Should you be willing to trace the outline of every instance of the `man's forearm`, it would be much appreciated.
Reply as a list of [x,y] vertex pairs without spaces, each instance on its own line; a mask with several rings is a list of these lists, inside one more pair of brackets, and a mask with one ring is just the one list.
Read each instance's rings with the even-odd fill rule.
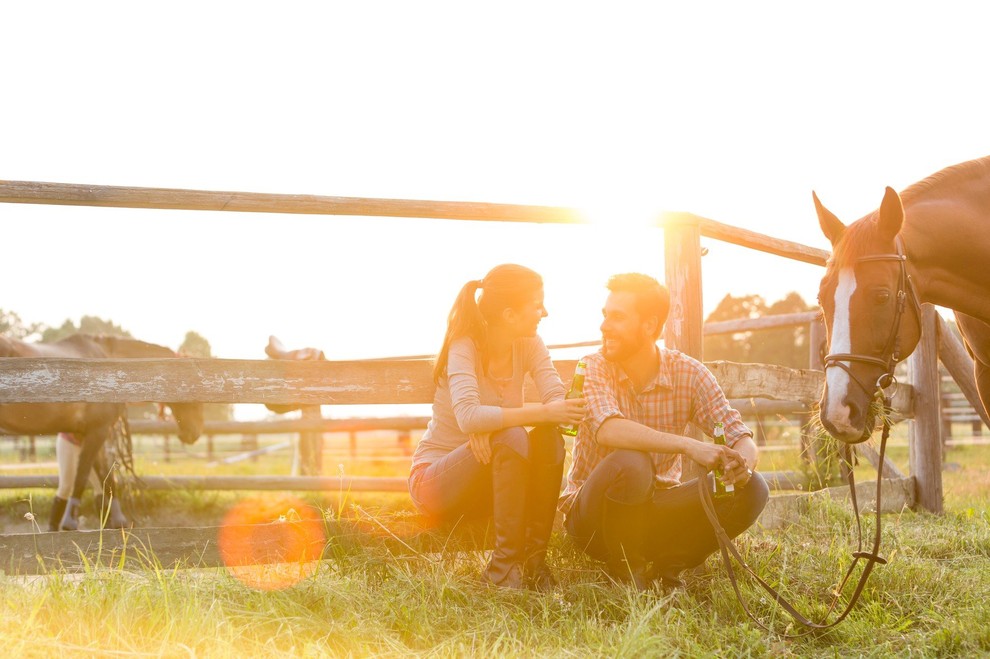
[[693,442],[692,438],[658,431],[637,422],[621,418],[612,418],[606,420],[600,427],[597,434],[597,440],[600,444],[614,448],[636,450],[657,453],[666,453],[683,454],[687,452],[689,446],[688,442]]

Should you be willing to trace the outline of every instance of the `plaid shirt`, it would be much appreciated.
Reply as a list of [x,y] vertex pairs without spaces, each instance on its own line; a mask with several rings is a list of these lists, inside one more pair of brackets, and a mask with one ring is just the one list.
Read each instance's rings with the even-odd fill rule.
[[[565,513],[569,511],[579,490],[597,464],[615,449],[598,443],[596,434],[607,419],[615,417],[628,419],[662,432],[681,435],[685,434],[689,422],[710,436],[716,420],[724,423],[726,443],[731,448],[742,438],[753,434],[743,423],[739,412],[731,408],[715,378],[702,363],[677,351],[658,348],[659,369],[655,379],[637,393],[628,377],[617,364],[606,361],[600,352],[584,358],[587,365],[584,387],[588,408],[575,439],[572,462],[558,507]],[[668,488],[679,484],[682,471],[681,454],[652,453],[657,488]]]

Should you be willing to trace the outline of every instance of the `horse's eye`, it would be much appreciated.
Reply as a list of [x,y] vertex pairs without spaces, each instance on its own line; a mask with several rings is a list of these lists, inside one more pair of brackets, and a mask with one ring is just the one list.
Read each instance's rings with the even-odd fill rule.
[[885,290],[880,290],[875,293],[875,302],[879,305],[887,303],[890,297],[889,291]]

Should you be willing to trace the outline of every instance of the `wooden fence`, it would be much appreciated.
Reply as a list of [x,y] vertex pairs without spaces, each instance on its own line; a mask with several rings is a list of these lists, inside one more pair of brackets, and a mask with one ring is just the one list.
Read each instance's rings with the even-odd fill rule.
[[[433,395],[428,361],[402,360],[335,362],[220,360],[109,360],[9,359],[0,364],[0,402],[54,402],[70,400],[101,402],[139,402],[151,400],[229,403],[262,403],[322,405],[428,403]],[[579,223],[582,215],[573,209],[540,206],[224,192],[0,181],[0,202],[143,208],[371,216],[541,223]],[[665,328],[665,344],[700,359],[703,355],[701,237],[709,237],[800,262],[824,265],[828,252],[684,213],[672,213],[657,219],[664,232],[666,280],[672,295],[671,315]],[[897,408],[905,417],[913,417],[910,430],[910,465],[919,504],[927,510],[941,511],[941,454],[937,357],[941,346],[943,361],[972,405],[978,406],[971,369],[967,371],[965,351],[949,339],[932,307],[925,308],[923,340],[912,356],[910,384],[897,385]],[[708,365],[730,398],[752,398],[815,404],[823,388],[823,375],[820,370],[716,362]],[[574,366],[571,360],[556,363],[566,382]]]

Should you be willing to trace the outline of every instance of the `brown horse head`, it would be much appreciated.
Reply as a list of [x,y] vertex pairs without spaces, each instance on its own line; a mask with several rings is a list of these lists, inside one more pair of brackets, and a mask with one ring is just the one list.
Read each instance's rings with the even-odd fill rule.
[[899,236],[904,219],[904,210],[898,193],[888,186],[880,208],[847,227],[813,195],[821,229],[832,243],[833,252],[821,281],[818,297],[823,313],[827,331],[825,366],[825,385],[821,402],[821,419],[825,428],[834,437],[849,444],[867,439],[874,429],[877,418],[871,408],[878,387],[889,384],[896,362],[911,352],[918,343],[920,332],[916,309],[912,302],[903,250]]
[[[136,358],[151,357],[162,357],[177,358],[181,356],[167,347],[134,339],[111,336],[87,337],[100,346],[105,354],[110,357]],[[182,403],[167,403],[179,428],[179,437],[182,442],[188,444],[194,443],[202,433],[204,425],[204,409],[202,403],[190,402]]]
[[168,403],[179,430],[178,436],[181,441],[186,444],[191,444],[197,441],[202,433],[204,425],[204,408],[202,403]]

